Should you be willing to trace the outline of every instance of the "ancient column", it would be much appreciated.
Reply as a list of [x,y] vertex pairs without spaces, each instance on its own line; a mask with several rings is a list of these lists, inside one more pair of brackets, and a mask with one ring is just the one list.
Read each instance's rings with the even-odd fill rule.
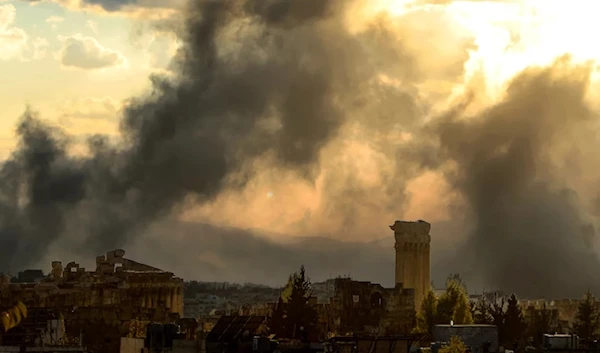
[[395,239],[396,262],[395,273],[395,284],[402,284],[402,288],[410,288],[415,290],[415,310],[419,310],[422,300],[430,289],[430,246],[431,238],[429,234],[432,225],[424,221],[420,220],[416,222],[396,221],[390,228],[394,231]]
[[171,288],[170,293],[170,312],[173,313],[177,312],[176,297],[176,290],[175,288]]

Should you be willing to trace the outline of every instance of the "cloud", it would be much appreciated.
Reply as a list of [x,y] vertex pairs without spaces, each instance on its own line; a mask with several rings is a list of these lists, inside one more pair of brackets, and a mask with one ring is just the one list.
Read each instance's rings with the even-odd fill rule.
[[21,28],[14,26],[16,15],[16,8],[11,4],[0,5],[0,60],[19,59],[23,61],[36,60],[40,59],[46,56],[49,47],[49,43],[46,39],[38,37],[32,38]]
[[63,17],[55,16],[51,16],[45,20],[45,22],[52,25],[54,29],[55,27],[56,29],[55,25],[64,21],[64,19]]
[[[0,170],[0,267],[21,268],[48,254],[53,245],[63,244],[94,254],[125,245],[154,244],[153,259],[168,269],[189,258],[159,258],[157,251],[182,254],[182,246],[213,275],[239,279],[246,275],[266,281],[276,263],[290,259],[282,273],[297,268],[299,262],[314,262],[318,272],[342,272],[353,264],[336,267],[327,260],[353,259],[364,244],[391,233],[386,226],[398,218],[413,216],[434,222],[433,248],[438,278],[459,270],[475,288],[500,288],[531,297],[545,292],[556,296],[579,296],[584,288],[599,289],[600,261],[596,252],[598,212],[587,206],[598,193],[598,115],[587,102],[592,66],[578,65],[564,58],[543,67],[529,67],[503,87],[503,96],[481,99],[486,80],[472,80],[474,41],[441,7],[407,13],[393,18],[384,16],[362,19],[352,6],[363,6],[370,1],[233,0],[191,2],[181,37],[183,44],[171,65],[173,74],[168,81],[153,75],[151,90],[130,100],[118,115],[122,143],[112,143],[100,135],[86,140],[91,152],[85,157],[69,155],[71,139],[27,110],[18,128],[19,144]],[[211,223],[210,227],[177,228],[169,222],[182,218]],[[245,228],[269,229],[280,242],[264,240],[271,236],[253,231],[237,236]],[[280,238],[314,236],[315,243],[284,241]],[[382,252],[369,255],[377,265],[393,271],[392,261],[376,263]],[[452,227],[438,229],[440,218],[452,221]],[[445,254],[447,267],[440,265],[440,254]],[[183,275],[197,278],[190,268]]]
[[47,24],[48,23],[60,23],[64,21],[64,19],[63,17],[55,16],[51,16],[45,20]]
[[46,57],[50,51],[50,44],[48,40],[40,37],[37,37],[30,40],[27,46],[23,51],[22,60],[25,61],[39,60]]
[[121,105],[117,101],[110,97],[106,96],[107,97],[87,97],[67,100],[62,106],[62,111],[64,116],[75,117],[79,119],[102,120],[116,121],[118,119],[117,114],[121,108]]
[[185,0],[25,0],[32,4],[44,2],[49,2],[56,3],[72,11],[79,11],[94,12],[112,15],[134,17],[132,18],[155,19],[166,18],[181,10],[187,1]]
[[90,29],[96,36],[98,33],[97,23],[91,20],[87,20],[86,23],[86,28]]
[[5,5],[0,5],[0,59],[6,60],[19,57],[26,46],[28,42],[28,34],[22,29],[14,26],[16,15],[16,8],[11,4],[7,4]]
[[66,125],[73,123],[75,121],[84,121],[90,123],[97,123],[102,121],[114,124],[118,121],[118,117],[119,113],[122,108],[122,104],[110,97],[106,96],[107,97],[85,97],[66,100],[61,106],[59,116],[59,121]]
[[127,12],[132,13],[140,9],[150,9],[156,11],[173,9],[178,8],[182,8],[187,2],[180,0],[79,0],[75,1],[69,0],[58,0],[59,3],[75,5],[80,8],[85,9],[101,9],[107,12]]
[[118,51],[106,48],[99,43],[95,38],[79,35],[68,37],[61,37],[60,39],[63,43],[62,47],[57,54],[59,60],[63,67],[90,70],[95,70],[123,66],[127,66],[127,60],[123,54]]
[[56,118],[59,127],[74,138],[71,152],[77,155],[86,155],[89,151],[88,140],[96,136],[101,135],[111,141],[118,141],[118,124],[123,104],[107,96],[104,97],[83,97],[67,100],[61,105]]

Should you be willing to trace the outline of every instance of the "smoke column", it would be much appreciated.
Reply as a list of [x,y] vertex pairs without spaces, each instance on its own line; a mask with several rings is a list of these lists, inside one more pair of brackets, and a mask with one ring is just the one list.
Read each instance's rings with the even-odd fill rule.
[[361,109],[372,90],[365,86],[378,74],[377,67],[397,58],[393,47],[375,64],[369,62],[371,48],[364,46],[366,39],[374,41],[375,49],[387,38],[385,28],[374,28],[357,36],[349,33],[342,22],[346,2],[330,1],[309,2],[265,1],[204,1],[191,3],[184,48],[173,62],[179,77],[174,82],[154,77],[152,92],[146,96],[132,99],[123,115],[121,123],[122,143],[116,146],[100,135],[88,140],[89,155],[85,158],[68,156],[69,138],[27,111],[17,131],[20,141],[19,147],[2,166],[3,184],[1,235],[2,268],[19,268],[39,257],[55,241],[65,236],[72,238],[74,246],[96,253],[121,245],[142,232],[149,224],[172,214],[175,207],[190,199],[200,203],[212,199],[226,187],[233,190],[243,188],[255,172],[255,162],[268,160],[269,167],[292,171],[311,183],[318,173],[319,153],[350,119],[350,109]]
[[[88,154],[79,157],[69,153],[73,139],[27,110],[17,129],[20,144],[0,167],[0,270],[15,271],[36,262],[55,243],[71,243],[72,252],[97,254],[139,239],[154,224],[175,217],[191,208],[214,209],[214,213],[252,212],[244,203],[262,184],[273,184],[291,195],[280,208],[288,208],[311,191],[317,198],[304,200],[313,206],[299,222],[282,222],[298,233],[321,233],[344,239],[372,238],[371,228],[403,217],[410,203],[410,182],[433,174],[442,191],[417,190],[445,202],[453,224],[460,224],[461,234],[445,234],[433,224],[436,252],[457,251],[450,270],[462,272],[468,281],[481,287],[513,291],[522,296],[580,296],[599,275],[596,222],[591,205],[597,191],[593,171],[597,115],[586,99],[593,66],[575,65],[564,57],[548,67],[528,68],[512,80],[499,102],[485,103],[469,92],[458,98],[458,104],[445,105],[456,86],[464,85],[465,65],[475,44],[468,38],[458,36],[447,18],[432,10],[405,16],[399,25],[383,15],[366,21],[357,17],[356,10],[367,6],[365,1],[224,0],[191,2],[182,39],[184,45],[172,63],[176,79],[152,77],[152,90],[147,95],[131,99],[122,115],[118,144],[98,135],[88,139]],[[225,250],[222,258],[235,258],[234,244]],[[476,94],[479,88],[476,80],[465,85]],[[421,23],[438,23],[438,29],[424,29]],[[186,243],[174,251],[192,251]],[[246,247],[238,253],[251,258]]]
[[466,117],[463,110],[457,109],[438,121],[435,131],[438,135],[442,154],[445,160],[452,160],[456,166],[448,173],[448,178],[466,199],[472,219],[472,230],[463,250],[465,258],[473,258],[488,287],[514,291],[529,298],[558,298],[565,295],[577,296],[589,289],[598,289],[594,279],[600,275],[600,265],[597,252],[597,232],[595,220],[585,213],[585,205],[575,190],[568,187],[566,170],[569,163],[585,164],[585,158],[577,162],[585,148],[596,143],[590,131],[597,131],[597,115],[593,114],[585,101],[592,65],[572,65],[568,57],[559,58],[550,68],[529,68],[511,81],[503,101],[484,110],[477,117]]

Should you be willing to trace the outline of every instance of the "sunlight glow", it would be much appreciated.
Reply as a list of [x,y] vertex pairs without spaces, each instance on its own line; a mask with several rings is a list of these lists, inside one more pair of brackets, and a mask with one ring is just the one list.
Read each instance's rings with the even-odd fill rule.
[[[557,0],[485,1],[434,1],[412,0],[379,0],[374,8],[383,9],[393,16],[401,16],[411,11],[441,7],[466,29],[475,40],[476,48],[471,51],[470,60],[466,63],[467,79],[478,72],[482,72],[485,76],[489,95],[494,98],[501,92],[505,83],[518,72],[531,65],[546,65],[561,55],[570,54],[575,62],[581,62],[600,59],[600,47],[594,44],[593,34],[600,32],[600,23],[597,19],[598,4],[593,1],[579,1],[575,4]],[[433,3],[444,3],[439,6]]]

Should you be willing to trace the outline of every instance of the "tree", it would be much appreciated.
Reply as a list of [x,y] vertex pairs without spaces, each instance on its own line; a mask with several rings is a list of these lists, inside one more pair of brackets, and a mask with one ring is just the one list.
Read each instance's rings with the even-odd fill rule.
[[579,303],[573,328],[574,332],[580,337],[587,340],[594,338],[596,335],[600,325],[600,318],[596,310],[596,306],[595,299],[590,291],[588,291],[585,296],[584,300]]
[[[506,314],[506,299],[504,295],[499,295],[497,292],[494,296],[494,301],[490,304],[489,311],[492,318],[492,324],[497,326],[499,331],[499,336],[501,336],[504,326]],[[502,337],[498,338],[502,341]]]
[[542,343],[543,335],[549,332],[553,332],[553,322],[556,317],[556,312],[548,309],[545,304],[541,307],[543,308],[538,309],[531,305],[527,310],[529,315],[529,324],[527,328],[527,334],[533,339],[533,343],[535,347],[540,347]]
[[284,336],[286,332],[286,327],[285,329],[284,323],[286,315],[285,312],[285,307],[284,309],[285,304],[281,296],[280,297],[274,309],[269,323],[270,332],[279,336]]
[[456,336],[452,336],[449,344],[439,349],[439,353],[465,353],[467,352],[467,348],[463,341],[458,337]]
[[311,285],[310,281],[306,276],[304,266],[301,266],[300,271],[292,275],[292,288],[287,303],[284,303],[284,298],[281,298],[280,302],[284,308],[282,324],[282,335],[288,338],[302,338],[306,339],[308,334],[315,332],[318,320],[318,315],[314,307],[310,305],[309,300],[312,294]]
[[291,296],[294,285],[294,275],[296,275],[296,273],[290,275],[286,284],[283,288],[281,292],[280,297],[283,301],[285,303],[289,302],[289,300]]
[[514,349],[517,344],[518,344],[522,337],[523,332],[526,328],[526,324],[523,315],[522,311],[518,303],[518,299],[514,293],[509,298],[506,305],[506,311],[504,315],[502,342],[507,348],[512,344]]
[[457,324],[473,324],[473,319],[471,313],[470,304],[468,298],[466,294],[459,296],[453,314],[453,322]]
[[439,298],[437,306],[437,318],[436,322],[439,324],[448,324],[452,320],[456,324],[472,324],[473,320],[469,303],[466,285],[457,273],[453,275],[449,276],[446,282],[446,292]]
[[426,333],[432,336],[433,332],[433,327],[435,326],[437,314],[437,299],[434,292],[431,289],[427,294],[423,301],[419,312],[417,315],[417,326],[416,331],[419,333]]
[[473,319],[474,323],[479,324],[492,324],[494,319],[491,312],[491,303],[488,301],[486,293],[483,293],[477,302],[473,305],[472,312]]

